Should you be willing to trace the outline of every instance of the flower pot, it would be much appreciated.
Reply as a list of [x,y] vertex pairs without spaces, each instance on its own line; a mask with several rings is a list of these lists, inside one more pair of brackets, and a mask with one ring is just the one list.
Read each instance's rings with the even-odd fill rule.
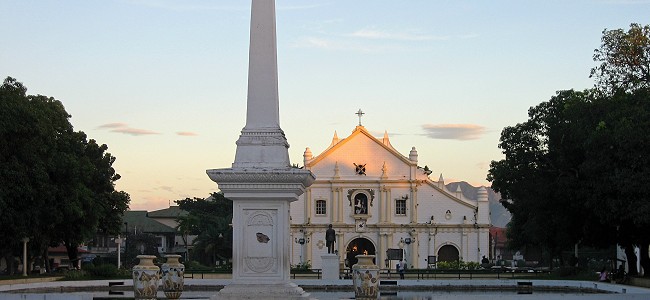
[[165,294],[168,299],[179,299],[183,291],[184,285],[184,265],[179,262],[180,255],[164,255],[167,260],[161,267],[163,290]]
[[138,265],[134,266],[132,272],[133,277],[134,299],[157,299],[157,293],[160,275],[158,266],[154,265],[153,260],[157,257],[150,255],[138,255],[139,262]]

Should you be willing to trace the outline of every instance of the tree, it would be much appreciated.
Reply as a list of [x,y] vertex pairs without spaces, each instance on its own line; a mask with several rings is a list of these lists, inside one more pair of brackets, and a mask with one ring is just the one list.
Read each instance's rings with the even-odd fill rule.
[[46,254],[48,246],[60,243],[66,244],[71,261],[77,259],[77,246],[91,237],[100,229],[110,233],[118,233],[121,223],[121,216],[128,207],[129,199],[128,194],[114,190],[114,182],[120,178],[112,167],[115,158],[105,151],[109,148],[87,139],[85,133],[75,131],[69,121],[70,116],[61,102],[51,97],[27,95],[27,87],[9,76],[0,88],[0,188],[0,237],[9,242],[0,244],[0,251],[3,255],[12,252],[22,237],[31,237],[30,248],[37,254]]
[[600,66],[596,67],[591,70],[591,77],[595,77],[596,81],[596,87],[610,95],[619,90],[627,92],[640,88],[650,88],[650,25],[643,26],[633,23],[627,32],[621,29],[611,30],[604,29],[601,41],[601,47],[596,49],[593,57],[594,61],[601,62]]
[[592,69],[591,76],[596,78],[596,88],[582,92],[562,91],[550,100],[530,109],[528,122],[505,128],[502,132],[499,146],[505,155],[505,159],[492,162],[488,177],[493,189],[502,194],[504,206],[512,213],[512,220],[507,230],[513,246],[538,245],[546,247],[552,257],[557,255],[559,250],[569,248],[573,242],[605,248],[612,244],[622,245],[627,254],[631,272],[635,272],[636,258],[632,250],[635,245],[643,247],[641,261],[646,269],[650,269],[650,258],[647,253],[650,237],[650,200],[645,190],[650,184],[650,160],[645,153],[650,146],[650,138],[647,134],[650,129],[650,27],[632,24],[629,31],[617,30],[603,31],[602,46],[595,51],[594,60],[603,62],[599,67]]
[[[616,228],[616,242],[625,249],[630,265],[636,265],[633,249],[635,245],[648,250],[648,239],[650,223],[650,198],[645,190],[650,184],[650,159],[646,154],[650,141],[647,133],[650,129],[650,89],[640,88],[632,92],[619,92],[611,96],[599,97],[593,101],[594,110],[589,114],[593,130],[585,136],[585,155],[589,158],[581,167],[584,183],[582,193],[591,200],[586,203],[588,208],[600,221]],[[641,251],[644,268],[650,270],[647,251]],[[637,268],[629,268],[633,274]]]
[[186,217],[179,219],[179,225],[178,229],[189,234],[197,235],[194,244],[193,258],[205,264],[214,265],[217,257],[228,258],[232,258],[232,228],[230,224],[232,220],[232,202],[224,197],[222,193],[214,193],[206,199],[198,198],[179,200],[175,201],[181,209],[189,213]]
[[[647,247],[650,224],[650,200],[645,190],[650,184],[650,160],[645,153],[650,146],[650,138],[646,134],[650,129],[650,91],[642,88],[629,93],[621,92],[612,95],[591,91],[580,92],[563,91],[549,101],[530,109],[528,121],[503,130],[499,147],[504,149],[505,159],[492,162],[488,177],[494,189],[502,194],[504,206],[514,215],[507,232],[515,247],[529,244],[544,245],[553,256],[577,242],[602,248],[612,244],[620,244],[627,253],[630,266],[636,265],[636,258],[633,253],[634,246]],[[650,265],[650,259],[644,254],[641,261]],[[630,267],[631,273],[635,273],[635,267]]]
[[57,142],[57,137],[71,133],[72,127],[68,121],[69,116],[65,111],[62,104],[54,99],[41,96],[27,96],[27,87],[9,76],[0,87],[0,229],[0,238],[4,241],[0,246],[3,256],[11,256],[21,243],[23,237],[31,237],[30,247],[45,248],[51,242],[49,238],[51,215],[48,209],[53,202],[55,186],[50,182],[48,160]]
[[513,215],[507,231],[511,247],[518,248],[530,245],[545,247],[549,256],[549,262],[560,255],[561,251],[578,242],[584,226],[583,218],[575,218],[581,207],[573,187],[577,180],[577,166],[582,160],[580,144],[575,141],[580,138],[578,132],[570,129],[571,123],[566,121],[581,111],[581,106],[588,92],[562,91],[550,100],[530,109],[528,121],[514,126],[503,128],[499,145],[505,155],[505,159],[491,162],[488,178],[492,183],[492,188],[501,194],[503,204]]

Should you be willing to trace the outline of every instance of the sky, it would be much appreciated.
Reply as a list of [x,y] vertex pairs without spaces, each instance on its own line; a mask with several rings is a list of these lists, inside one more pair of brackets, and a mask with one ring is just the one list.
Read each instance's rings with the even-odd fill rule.
[[[592,88],[589,70],[598,64],[591,59],[605,29],[629,28],[630,23],[646,24],[650,19],[650,0],[471,1],[397,0],[276,0],[280,111],[280,124],[288,140],[291,163],[302,165],[306,146],[317,156],[330,144],[335,131],[343,139],[358,125],[357,110],[363,111],[362,125],[380,139],[387,131],[392,145],[406,157],[413,146],[419,153],[418,165],[430,167],[434,181],[442,174],[446,182],[460,181],[489,186],[486,176],[491,161],[504,158],[498,146],[501,129],[526,121],[529,108],[549,99],[559,90]],[[234,160],[237,139],[245,123],[250,13],[250,0],[0,0],[0,77],[14,77],[28,88],[28,94],[44,94],[62,101],[75,128],[109,147],[108,151],[117,158],[114,167],[122,177],[115,186],[131,195],[131,210],[158,210],[187,197],[205,197],[219,189],[206,175],[206,169],[229,168]]]

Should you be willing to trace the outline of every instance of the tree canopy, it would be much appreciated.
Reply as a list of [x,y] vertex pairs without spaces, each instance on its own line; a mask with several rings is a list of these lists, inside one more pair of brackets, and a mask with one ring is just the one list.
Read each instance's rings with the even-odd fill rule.
[[[536,245],[547,249],[552,258],[557,258],[560,253],[578,243],[601,247],[617,244],[625,248],[630,266],[637,264],[632,250],[634,245],[648,249],[650,230],[650,198],[645,190],[650,184],[650,159],[645,153],[650,146],[650,88],[647,75],[650,44],[649,27],[632,24],[629,32],[617,30],[603,32],[603,44],[593,59],[603,63],[592,71],[597,80],[596,89],[581,91],[561,91],[549,100],[531,108],[527,122],[503,128],[499,145],[506,158],[491,163],[488,178],[494,190],[501,193],[504,205],[513,215],[507,231],[513,247]],[[641,263],[650,270],[650,261],[647,251],[642,251]]]
[[206,198],[189,198],[175,201],[181,209],[187,211],[188,215],[179,219],[179,224],[178,229],[183,235],[185,239],[187,235],[196,235],[194,242],[194,250],[192,254],[192,258],[206,265],[213,265],[219,258],[223,260],[232,257],[232,228],[231,224],[232,220],[232,201],[224,197],[223,193],[212,193],[210,197]]
[[31,248],[37,255],[46,254],[48,245],[64,243],[68,249],[71,260],[77,258],[77,247],[95,235],[98,230],[108,233],[118,233],[121,223],[121,216],[128,207],[130,199],[127,193],[115,190],[115,183],[120,177],[112,167],[115,157],[106,152],[108,147],[88,138],[84,132],[74,130],[69,120],[70,116],[61,102],[53,98],[40,95],[27,95],[27,88],[15,79],[8,76],[0,87],[0,229],[0,237],[5,243],[0,244],[0,252],[5,256],[13,251],[23,237],[29,237]]
[[591,70],[591,77],[596,78],[596,86],[601,90],[611,94],[618,90],[627,91],[631,91],[638,88],[650,88],[650,25],[643,26],[633,23],[627,32],[622,29],[608,30],[604,30],[601,42],[601,47],[595,50],[593,60],[601,62],[600,66],[596,67]]

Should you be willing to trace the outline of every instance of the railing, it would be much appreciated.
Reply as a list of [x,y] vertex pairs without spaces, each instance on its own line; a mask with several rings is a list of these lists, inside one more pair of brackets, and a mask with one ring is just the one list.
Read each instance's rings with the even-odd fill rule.
[[292,279],[321,279],[322,275],[322,269],[310,269],[309,271],[305,271],[301,270],[300,271],[292,270],[290,271],[290,275]]
[[[495,268],[494,269],[460,270],[424,269],[407,269],[404,274],[405,279],[419,279],[417,280],[429,279],[433,280],[440,279],[508,279],[537,277],[549,274],[549,271],[528,269],[513,269]],[[222,271],[198,271],[186,270],[185,274],[185,278],[200,279],[231,278],[231,273]],[[290,279],[322,279],[322,269],[311,269],[309,270],[290,270]],[[380,269],[380,275],[382,279],[399,279],[400,275],[392,269]],[[340,272],[340,279],[351,279],[351,269],[345,269]]]
[[506,269],[499,268],[495,269],[460,270],[420,269],[422,270],[407,270],[404,276],[408,276],[409,273],[418,277],[416,279],[452,279],[450,278],[459,279],[505,279],[526,278],[535,277],[548,274],[548,271],[542,271],[530,269]]
[[[186,270],[184,274],[184,278],[195,279],[204,279],[227,278],[231,278],[232,274],[231,272],[219,271],[204,271]],[[291,279],[322,279],[322,269],[311,269],[309,270],[291,270],[290,275]]]

